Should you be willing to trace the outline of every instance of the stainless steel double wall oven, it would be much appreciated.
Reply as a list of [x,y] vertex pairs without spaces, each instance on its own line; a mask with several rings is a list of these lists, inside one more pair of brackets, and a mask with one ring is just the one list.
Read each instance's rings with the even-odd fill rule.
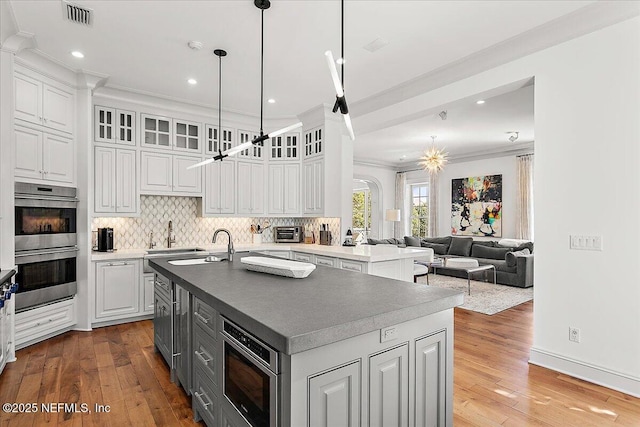
[[77,291],[76,273],[77,239],[77,201],[75,188],[23,183],[17,182],[15,186],[15,255],[18,272],[16,278],[19,288],[16,297],[16,310],[21,310],[73,296]]

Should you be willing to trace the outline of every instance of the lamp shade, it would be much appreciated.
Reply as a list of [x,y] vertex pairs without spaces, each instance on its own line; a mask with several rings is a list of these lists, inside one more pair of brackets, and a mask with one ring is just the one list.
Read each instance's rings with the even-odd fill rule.
[[385,215],[385,219],[386,221],[399,222],[401,219],[401,214],[399,209],[387,209]]

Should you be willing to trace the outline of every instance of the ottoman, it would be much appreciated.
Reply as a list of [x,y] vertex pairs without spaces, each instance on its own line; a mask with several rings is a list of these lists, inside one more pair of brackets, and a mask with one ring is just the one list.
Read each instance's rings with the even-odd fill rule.
[[479,266],[477,259],[465,258],[447,258],[445,261],[445,267],[461,269],[465,269],[477,267]]

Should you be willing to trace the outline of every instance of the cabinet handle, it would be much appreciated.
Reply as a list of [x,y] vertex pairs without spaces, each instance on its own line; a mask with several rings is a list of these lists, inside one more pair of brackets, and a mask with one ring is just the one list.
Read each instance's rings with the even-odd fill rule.
[[[206,365],[208,365],[208,364],[212,359],[206,352],[202,351],[203,352],[195,351],[196,356]],[[207,354],[208,358],[204,358],[203,354]]]
[[120,263],[108,263],[108,266],[114,266],[121,265],[123,266],[128,265],[128,262],[124,262]]
[[343,268],[348,270],[355,271],[361,271],[361,269],[356,266],[344,265],[343,264]]
[[207,394],[203,393],[194,392],[195,397],[199,400],[200,404],[206,409],[211,403],[212,402],[206,403],[202,397],[203,395],[206,396],[206,395]]
[[206,318],[199,313],[200,312],[196,312],[198,311],[194,312],[194,316],[195,316],[202,322],[206,324],[208,324],[209,318]]

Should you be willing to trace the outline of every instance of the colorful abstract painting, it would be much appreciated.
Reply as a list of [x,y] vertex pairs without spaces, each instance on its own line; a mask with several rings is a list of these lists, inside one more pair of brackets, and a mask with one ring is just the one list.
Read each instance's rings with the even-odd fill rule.
[[473,177],[452,179],[452,212],[451,235],[502,237],[502,175],[488,175]]

